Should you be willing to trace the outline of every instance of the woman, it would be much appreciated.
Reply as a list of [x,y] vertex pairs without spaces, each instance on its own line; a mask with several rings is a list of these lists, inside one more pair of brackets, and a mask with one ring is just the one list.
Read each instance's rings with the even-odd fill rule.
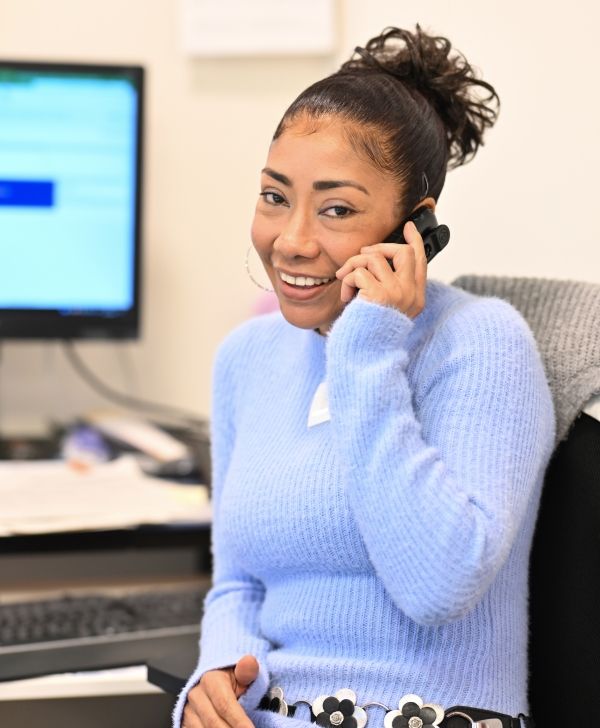
[[[200,662],[175,710],[175,724],[186,728],[271,726],[305,728],[312,714],[322,726],[405,728],[470,725],[466,718],[448,716],[451,706],[463,706],[472,721],[499,714],[500,726],[526,710],[527,564],[542,480],[554,440],[553,406],[537,349],[527,325],[511,305],[497,298],[480,298],[428,278],[423,241],[412,221],[402,225],[406,245],[383,242],[418,207],[435,208],[448,168],[469,160],[482,142],[483,131],[494,122],[496,94],[443,39],[429,36],[417,26],[415,34],[392,27],[373,39],[336,73],[305,90],[286,112],[271,143],[252,229],[252,240],[278,296],[281,312],[253,319],[235,330],[221,346],[215,362],[213,428],[215,582],[204,607]],[[472,94],[473,88],[489,92],[483,101]]]

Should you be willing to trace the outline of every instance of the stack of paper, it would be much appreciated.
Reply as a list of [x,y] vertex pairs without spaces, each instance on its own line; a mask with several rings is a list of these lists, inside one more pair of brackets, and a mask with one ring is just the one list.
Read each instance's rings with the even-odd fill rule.
[[142,472],[133,456],[125,455],[114,461],[93,466],[84,471],[77,470],[62,461],[15,462],[7,461],[0,463],[0,535],[34,534],[64,531],[124,528],[146,524],[185,523],[208,523],[211,519],[211,510],[207,487],[202,485],[183,485],[149,477]]

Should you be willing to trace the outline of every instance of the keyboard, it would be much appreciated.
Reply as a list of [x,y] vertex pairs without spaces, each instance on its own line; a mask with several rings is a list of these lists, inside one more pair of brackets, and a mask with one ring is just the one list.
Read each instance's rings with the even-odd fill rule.
[[209,584],[186,584],[150,590],[145,589],[124,593],[90,593],[27,601],[14,601],[0,604],[0,680],[25,678],[47,674],[143,664],[175,649],[177,645],[197,645],[203,602]]

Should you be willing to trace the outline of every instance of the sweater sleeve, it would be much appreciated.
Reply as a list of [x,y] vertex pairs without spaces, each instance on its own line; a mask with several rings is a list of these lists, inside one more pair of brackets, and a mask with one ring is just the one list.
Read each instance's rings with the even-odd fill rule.
[[550,457],[554,439],[554,413],[549,388],[533,336],[522,317],[507,303],[499,299],[474,299],[448,312],[422,350],[413,392],[407,374],[409,359],[406,343],[415,322],[397,310],[356,297],[332,327],[327,346],[327,376],[334,443],[344,463],[348,502],[375,570],[394,602],[413,620],[424,625],[442,624],[462,617],[480,601],[506,559],[523,522],[526,510]]
[[210,670],[234,665],[245,654],[253,654],[259,662],[259,675],[238,702],[247,709],[255,708],[268,688],[269,679],[265,665],[265,658],[271,644],[260,635],[259,615],[264,595],[264,588],[261,582],[242,570],[231,556],[227,542],[219,537],[219,501],[235,439],[235,378],[232,365],[234,341],[231,337],[223,343],[216,356],[213,372],[213,400],[211,420],[212,496],[213,512],[212,545],[213,559],[213,584],[206,597],[201,625],[200,652],[198,665],[180,694],[173,713],[173,727],[180,728],[183,711],[189,690],[198,683],[204,673]]

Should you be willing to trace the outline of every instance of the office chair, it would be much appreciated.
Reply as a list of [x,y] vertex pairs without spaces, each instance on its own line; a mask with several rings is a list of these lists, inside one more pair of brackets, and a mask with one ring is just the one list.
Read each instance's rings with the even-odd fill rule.
[[583,282],[469,275],[459,277],[452,284],[479,295],[495,296],[508,300],[526,319],[535,337],[544,363],[555,405],[557,418],[556,448],[547,469],[531,554],[530,585],[529,689],[530,713],[540,728],[547,728],[556,721],[557,710],[569,715],[593,716],[593,708],[600,707],[600,460],[600,421],[582,412],[589,398],[600,391],[600,285]]

